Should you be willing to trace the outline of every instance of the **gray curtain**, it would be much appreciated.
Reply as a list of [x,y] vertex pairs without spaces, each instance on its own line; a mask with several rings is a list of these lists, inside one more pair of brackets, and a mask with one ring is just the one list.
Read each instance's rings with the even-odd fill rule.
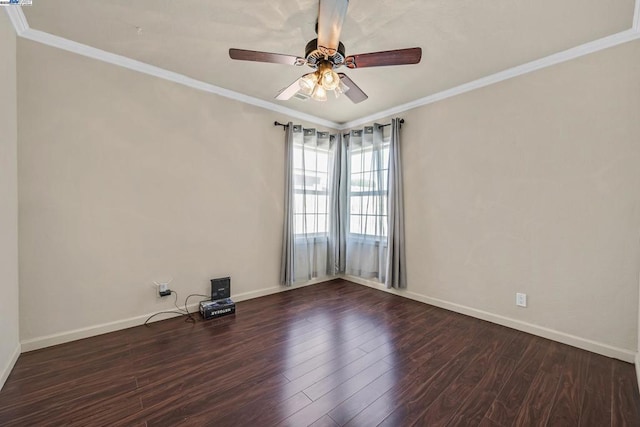
[[346,231],[348,216],[348,197],[346,191],[342,191],[347,181],[347,167],[348,159],[346,151],[346,147],[341,134],[337,134],[333,140],[334,148],[334,157],[330,193],[330,207],[329,212],[330,216],[329,227],[329,252],[327,270],[327,275],[335,275],[345,273],[346,245]]
[[[332,245],[332,233],[339,237],[341,232],[339,221],[333,218],[333,210],[340,211],[340,201],[332,199],[335,178],[339,180],[340,174],[335,161],[339,138],[326,132],[319,132],[314,129],[304,129],[301,125],[288,124],[285,140],[286,163],[285,170],[285,196],[284,219],[281,266],[281,285],[290,286],[296,282],[303,282],[336,274],[335,266],[340,260],[339,245]],[[338,259],[333,258],[337,252]]]
[[282,285],[291,286],[295,279],[295,243],[293,207],[294,193],[293,150],[293,135],[294,127],[292,122],[289,122],[286,128],[285,135],[285,187],[284,210],[284,223],[282,249],[281,259],[280,282]]
[[392,119],[389,154],[388,187],[388,231],[387,242],[388,246],[387,257],[387,268],[385,284],[387,288],[406,288],[407,281],[406,274],[406,266],[404,220],[403,188],[401,156],[400,147],[400,119]]
[[344,273],[382,282],[388,287],[406,288],[406,274],[402,172],[400,149],[400,119],[392,119],[389,145],[384,141],[382,127],[377,124],[350,132],[346,138],[288,124],[285,136],[285,193],[284,222],[280,280],[282,285],[291,286],[294,282]]
[[379,124],[359,130],[352,130],[348,137],[347,173],[349,178],[343,190],[349,197],[348,234],[346,248],[346,274],[386,282],[387,264],[387,180],[388,148],[384,145],[382,129]]

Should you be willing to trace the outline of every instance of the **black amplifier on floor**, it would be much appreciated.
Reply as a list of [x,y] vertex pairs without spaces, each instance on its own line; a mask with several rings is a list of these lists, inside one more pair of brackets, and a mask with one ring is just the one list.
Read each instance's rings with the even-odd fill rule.
[[200,301],[200,314],[202,315],[203,319],[207,320],[233,314],[236,312],[236,304],[229,298],[212,301]]

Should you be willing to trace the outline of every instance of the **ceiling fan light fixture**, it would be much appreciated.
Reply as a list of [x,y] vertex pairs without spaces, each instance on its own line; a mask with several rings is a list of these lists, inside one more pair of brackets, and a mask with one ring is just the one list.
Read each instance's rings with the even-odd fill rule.
[[336,98],[338,98],[343,94],[349,90],[349,87],[344,84],[340,78],[340,80],[339,85],[335,88],[334,93]]
[[327,91],[335,90],[338,86],[340,82],[340,79],[337,73],[333,70],[333,66],[330,62],[325,61],[319,65],[318,72],[319,76],[318,83]]
[[322,77],[322,87],[326,90],[334,90],[339,87],[340,79],[338,75],[331,69],[330,69],[323,72]]
[[318,79],[316,73],[310,73],[305,75],[301,78],[299,80],[300,91],[305,94],[310,96],[314,90],[316,86]]
[[311,98],[317,101],[322,101],[322,102],[327,100],[327,96],[326,91],[321,85],[317,84],[315,87],[311,96]]
[[347,92],[350,88],[339,78],[339,84],[336,90],[338,90],[342,93],[343,93]]

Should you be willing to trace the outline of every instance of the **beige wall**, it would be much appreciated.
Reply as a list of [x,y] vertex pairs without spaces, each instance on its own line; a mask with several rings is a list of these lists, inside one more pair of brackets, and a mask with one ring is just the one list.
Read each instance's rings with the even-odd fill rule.
[[[638,275],[640,268],[640,42],[633,42],[404,113],[403,141],[405,174],[407,248],[410,292],[544,327],[633,352],[637,351],[638,305]],[[527,292],[530,306],[524,309],[515,306],[515,292]]]
[[[23,341],[170,308],[172,302],[156,298],[150,281],[173,276],[171,287],[182,294],[206,291],[210,277],[232,274],[234,294],[256,295],[255,291],[277,288],[282,208],[283,153],[281,129],[269,125],[286,117],[27,41],[19,41],[19,127],[21,334]],[[402,114],[407,121],[403,129],[409,292],[538,326],[633,352],[637,350],[640,213],[640,119],[640,41],[610,49]],[[529,294],[529,308],[515,307],[515,291]],[[44,323],[39,314],[44,299],[53,315]]]
[[17,183],[17,160],[16,156],[17,146],[16,47],[16,35],[6,14],[0,10],[0,389],[10,370],[19,350],[18,283],[18,206]]
[[[108,322],[115,322],[172,307],[174,297],[159,299],[151,281],[173,278],[170,288],[179,292],[180,301],[190,293],[208,293],[210,278],[231,275],[233,295],[253,296],[278,290],[283,207],[284,152],[282,128],[273,126],[273,120],[288,121],[282,115],[21,39],[18,44],[20,135],[19,159],[20,205],[21,338],[26,341]],[[43,301],[49,315],[42,317]]]

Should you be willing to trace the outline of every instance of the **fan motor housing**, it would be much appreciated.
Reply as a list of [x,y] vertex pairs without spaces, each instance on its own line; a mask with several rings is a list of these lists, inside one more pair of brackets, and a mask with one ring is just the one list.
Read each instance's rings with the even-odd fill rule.
[[332,64],[334,68],[343,64],[345,60],[345,47],[342,42],[339,42],[338,49],[330,54],[325,53],[321,48],[318,48],[318,41],[316,38],[307,43],[305,50],[305,57],[309,66],[316,69],[322,61],[328,61]]

